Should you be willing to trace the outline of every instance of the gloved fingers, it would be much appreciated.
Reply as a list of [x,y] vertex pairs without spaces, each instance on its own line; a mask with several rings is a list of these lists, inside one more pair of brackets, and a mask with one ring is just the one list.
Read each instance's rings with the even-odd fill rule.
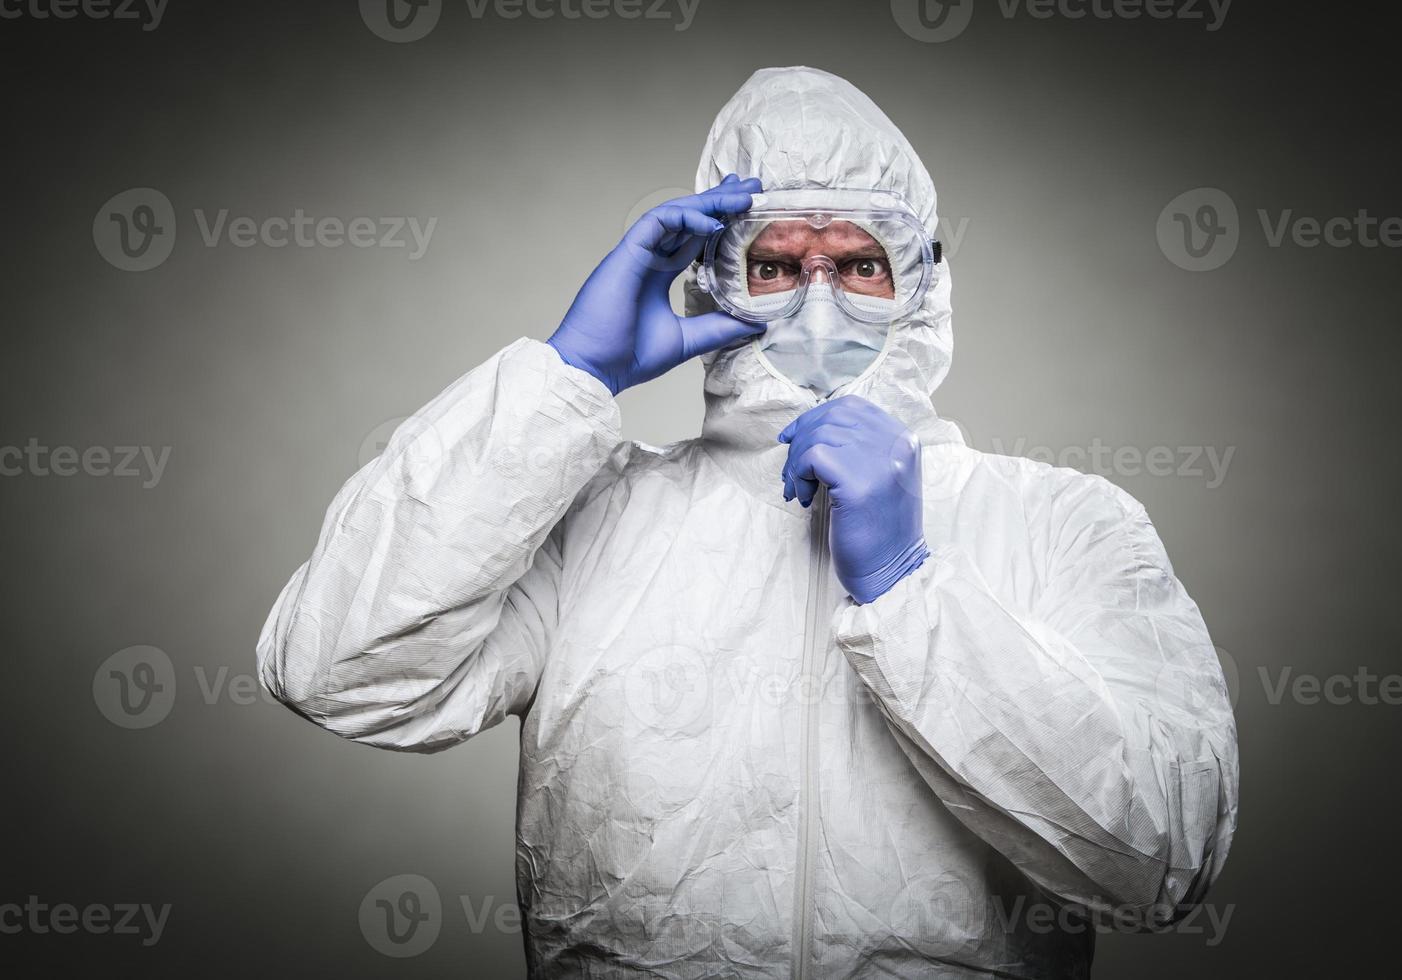
[[758,178],[740,179],[733,174],[727,176],[719,185],[697,194],[670,201],[661,206],[675,205],[694,208],[714,217],[738,213],[746,210],[752,205],[753,195],[762,191],[762,184]]
[[798,499],[802,506],[806,508],[810,506],[812,501],[816,495],[819,485],[816,481],[799,479],[786,475],[785,480],[786,491],[785,496],[786,501]]
[[861,413],[852,406],[843,403],[847,401],[846,397],[824,402],[798,416],[779,434],[778,439],[781,443],[791,443],[798,432],[804,429],[823,424],[835,424],[847,427],[859,427],[862,423]]
[[[852,430],[841,426],[820,425],[813,427],[800,429],[789,444],[789,450],[782,473],[785,479],[786,499],[791,499],[795,495],[787,492],[790,488],[796,489],[799,482],[797,467],[799,462],[813,447],[821,445],[829,447],[836,452],[835,456],[850,457],[850,451],[845,451],[852,441]],[[807,495],[811,498],[811,492]]]
[[798,416],[787,425],[778,435],[777,440],[781,443],[790,443],[800,424],[810,412],[816,411],[824,406],[820,405],[815,409],[813,409]]
[[729,174],[718,184],[701,192],[696,196],[704,196],[719,193],[732,193],[737,192],[751,194],[763,192],[762,182],[758,177],[741,178],[736,174]]
[[876,405],[858,396],[847,395],[824,403],[820,408],[824,408],[823,421],[830,424],[839,424],[857,427],[879,429],[891,424],[900,424]]
[[691,235],[673,235],[662,241],[654,252],[650,253],[649,268],[655,277],[668,288],[675,278],[698,258],[704,248],[705,239]]
[[802,456],[810,447],[821,444],[840,449],[853,443],[854,431],[848,427],[833,425],[818,425],[800,428],[790,440],[786,467]]
[[639,218],[625,236],[625,242],[653,253],[667,255],[675,251],[677,247],[694,236],[703,238],[722,227],[721,223],[697,208],[686,207],[679,204],[664,204],[652,209]]
[[791,459],[787,467],[797,498],[804,507],[810,506],[820,483],[832,489],[840,487],[842,479],[842,472],[838,448],[824,443],[819,443],[809,447],[800,455]]
[[721,312],[712,312],[690,317],[677,318],[683,338],[684,360],[701,355],[763,332],[765,324],[745,322]]
[[648,211],[625,233],[624,242],[665,260],[664,265],[652,271],[676,274],[699,255],[705,238],[724,226],[715,218],[745,211],[751,206],[753,195],[762,188],[758,179],[728,179],[720,185],[702,193],[668,201]]
[[754,193],[759,193],[755,191],[715,191],[699,196],[697,208],[708,214],[717,217],[733,215],[746,211],[752,206]]
[[801,427],[806,427],[817,412],[816,417],[820,418],[823,411],[828,403],[822,403],[816,407],[806,411],[795,418],[781,431],[777,438],[780,443],[791,443],[794,436]]

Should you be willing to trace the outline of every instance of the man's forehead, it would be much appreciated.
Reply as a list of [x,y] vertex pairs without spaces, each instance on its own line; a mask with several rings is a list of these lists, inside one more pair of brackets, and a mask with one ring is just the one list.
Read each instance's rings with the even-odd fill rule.
[[849,251],[880,245],[865,231],[850,221],[834,221],[821,228],[813,228],[806,220],[772,221],[753,241],[750,249],[789,255],[821,254],[826,251]]

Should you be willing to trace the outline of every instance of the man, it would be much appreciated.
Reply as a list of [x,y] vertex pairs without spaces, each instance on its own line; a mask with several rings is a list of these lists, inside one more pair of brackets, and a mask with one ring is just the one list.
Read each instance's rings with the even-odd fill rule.
[[[1224,683],[1207,633],[1140,504],[1102,479],[969,449],[930,402],[951,361],[950,274],[936,242],[936,191],[913,149],[877,107],[842,79],[798,67],[757,72],[720,112],[702,154],[695,194],[647,213],[592,275],[550,341],[517,340],[427,405],[334,500],[313,556],[284,589],[258,643],[262,681],[295,711],[343,737],[398,750],[442,750],[514,714],[522,719],[516,869],[533,976],[931,976],[1086,977],[1093,936],[1066,907],[1157,925],[1199,900],[1224,863],[1236,817],[1237,741]],[[616,393],[704,353],[706,416],[701,438],[658,450],[620,442]],[[686,267],[690,319],[672,313],[666,287]]]

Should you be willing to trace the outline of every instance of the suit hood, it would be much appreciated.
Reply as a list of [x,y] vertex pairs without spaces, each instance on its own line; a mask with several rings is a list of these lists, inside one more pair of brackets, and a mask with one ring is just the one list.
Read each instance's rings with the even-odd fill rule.
[[[846,80],[816,68],[765,68],[752,75],[718,113],[703,147],[694,183],[698,192],[716,185],[729,173],[761,178],[765,190],[840,188],[895,191],[909,203],[931,237],[938,238],[937,194],[931,176],[906,138],[874,102]],[[894,414],[928,443],[958,440],[957,429],[935,416],[930,398],[949,370],[953,348],[950,269],[945,258],[920,307],[893,323],[884,351],[863,375],[832,393],[861,395]],[[769,439],[798,414],[817,404],[818,397],[778,374],[761,355],[757,342],[751,341],[706,357],[706,437],[728,444],[766,448],[760,434]],[[715,309],[710,298],[696,286],[694,273],[688,273],[685,290],[688,315]]]

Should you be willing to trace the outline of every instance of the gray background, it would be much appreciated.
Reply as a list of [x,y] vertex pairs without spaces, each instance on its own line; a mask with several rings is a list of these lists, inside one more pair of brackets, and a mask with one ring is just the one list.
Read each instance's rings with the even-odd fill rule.
[[[969,219],[954,258],[957,358],[937,404],[981,450],[1189,447],[1235,450],[1224,479],[1099,469],[1145,502],[1239,681],[1242,793],[1240,834],[1211,903],[1231,921],[1223,935],[1105,936],[1097,977],[1336,976],[1388,962],[1396,875],[1393,758],[1402,706],[1271,701],[1257,673],[1396,674],[1396,317],[1402,285],[1396,248],[1269,246],[1255,214],[1402,216],[1392,22],[1362,10],[1238,0],[1217,32],[1198,21],[1005,17],[983,2],[962,37],[928,44],[903,33],[886,3],[700,3],[694,22],[473,17],[465,0],[448,0],[434,32],[414,43],[390,44],[367,29],[354,3],[171,2],[157,30],[115,20],[0,19],[5,144],[0,445],[172,447],[162,480],[25,474],[3,478],[6,793],[0,901],[171,903],[170,921],[156,946],[118,935],[0,935],[0,963],[38,957],[56,974],[89,962],[123,975],[517,975],[524,965],[518,931],[469,925],[458,896],[493,913],[511,903],[515,722],[437,757],[398,756],[344,743],[270,704],[204,696],[200,679],[252,673],[255,636],[282,583],[311,550],[326,503],[358,465],[365,440],[517,336],[547,337],[581,281],[643,203],[689,183],[712,115],[755,67],[804,63],[841,73],[869,93],[902,127],[934,173],[947,219]],[[205,247],[192,213],[224,208],[234,215],[437,216],[431,247],[416,263],[402,249]],[[411,872],[431,878],[446,906],[438,942],[414,960],[386,960],[362,938],[356,909],[377,881]],[[148,273],[118,271],[97,252],[91,226],[105,200],[131,187],[157,187],[173,201],[179,233],[170,260]],[[1223,189],[1241,210],[1240,249],[1216,272],[1186,273],[1161,253],[1154,230],[1165,204],[1202,185]],[[141,731],[109,723],[94,698],[94,674],[112,653],[142,643],[166,651],[177,680],[169,717]],[[622,398],[626,435],[657,443],[693,434],[700,420],[699,369],[693,364]]]

